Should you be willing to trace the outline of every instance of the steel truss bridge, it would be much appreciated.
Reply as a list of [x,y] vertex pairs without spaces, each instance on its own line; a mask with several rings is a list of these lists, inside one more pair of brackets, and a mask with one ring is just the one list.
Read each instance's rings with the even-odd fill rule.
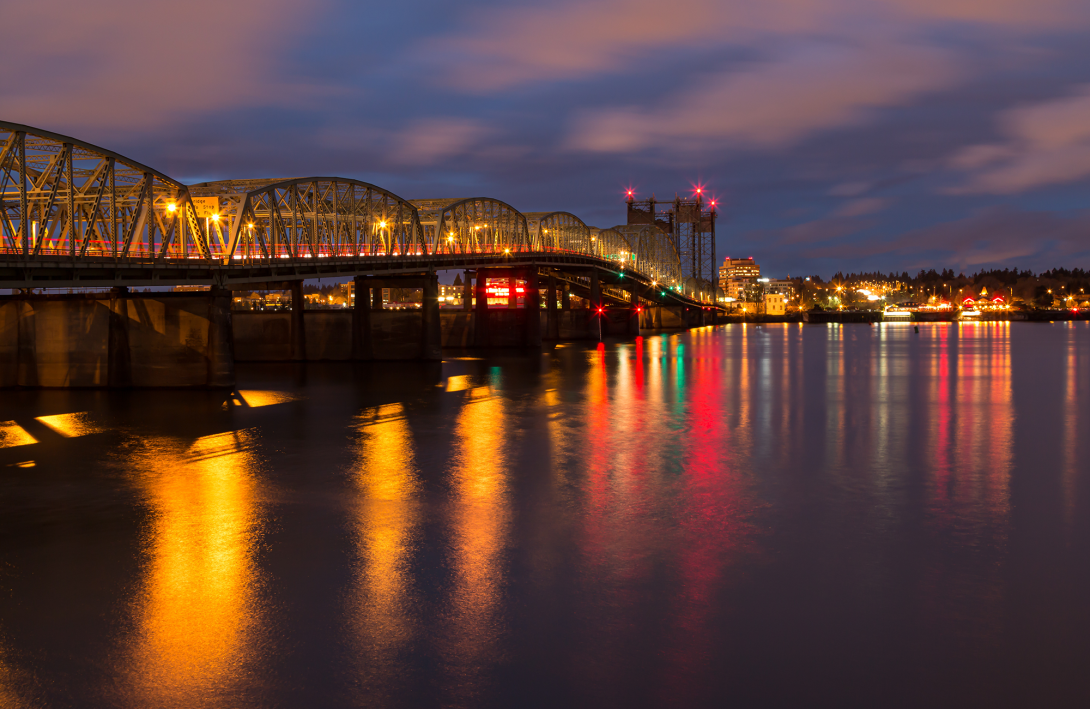
[[653,227],[596,229],[569,212],[524,213],[496,198],[407,200],[380,187],[345,177],[233,180],[186,185],[158,171],[116,153],[76,139],[20,124],[0,122],[0,288],[77,288],[131,286],[207,285],[229,288],[310,278],[367,275],[396,276],[466,268],[540,269],[576,277],[591,273],[637,297],[669,304],[711,306],[712,294],[685,293],[681,261],[674,239]]

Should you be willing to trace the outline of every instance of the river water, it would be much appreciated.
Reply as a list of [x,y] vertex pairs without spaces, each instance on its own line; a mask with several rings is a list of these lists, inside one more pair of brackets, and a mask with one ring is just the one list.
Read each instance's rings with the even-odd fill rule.
[[0,391],[0,510],[0,707],[621,706],[1087,706],[1090,701],[1090,323],[941,323],[919,325],[731,325],[604,344],[567,344],[536,354],[510,353],[424,364],[242,366],[236,395],[181,391]]

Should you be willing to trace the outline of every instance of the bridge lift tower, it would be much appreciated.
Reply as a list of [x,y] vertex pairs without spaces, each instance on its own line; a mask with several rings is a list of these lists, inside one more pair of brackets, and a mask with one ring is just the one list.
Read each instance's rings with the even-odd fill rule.
[[627,195],[627,221],[628,225],[649,224],[657,226],[669,235],[680,257],[684,280],[695,279],[714,288],[718,278],[715,249],[715,224],[717,216],[716,203],[712,201],[705,203],[703,194],[698,191],[694,198],[684,199],[676,196],[673,201],[659,201],[653,196],[646,200],[635,200],[631,192]]

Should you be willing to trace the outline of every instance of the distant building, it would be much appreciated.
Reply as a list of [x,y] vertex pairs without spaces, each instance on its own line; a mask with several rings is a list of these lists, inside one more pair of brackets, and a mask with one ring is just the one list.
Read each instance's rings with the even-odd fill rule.
[[464,293],[464,286],[460,284],[451,285],[439,284],[439,300],[441,305],[459,306],[462,305]]
[[795,283],[789,279],[769,279],[765,284],[765,293],[777,293],[785,296],[789,300],[795,297]]
[[780,293],[766,293],[763,300],[764,308],[764,314],[769,315],[784,315],[786,312],[787,296]]
[[720,269],[720,286],[729,298],[733,298],[737,301],[747,300],[753,296],[757,282],[760,277],[760,268],[752,257],[741,259],[733,259],[726,257]]

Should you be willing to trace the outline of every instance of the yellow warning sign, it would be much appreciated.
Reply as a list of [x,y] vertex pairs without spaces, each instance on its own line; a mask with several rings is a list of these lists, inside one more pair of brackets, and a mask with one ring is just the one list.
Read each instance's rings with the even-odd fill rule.
[[220,214],[220,203],[218,197],[192,197],[192,203],[199,218],[208,218]]

